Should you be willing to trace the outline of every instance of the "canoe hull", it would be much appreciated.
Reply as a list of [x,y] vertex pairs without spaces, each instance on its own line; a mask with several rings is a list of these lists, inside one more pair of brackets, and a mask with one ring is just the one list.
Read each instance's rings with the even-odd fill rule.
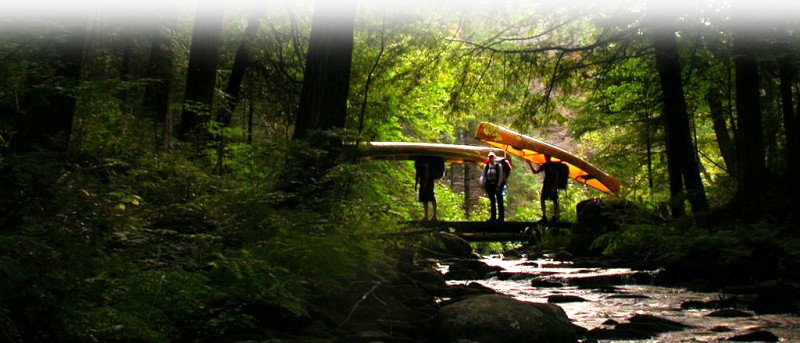
[[443,157],[446,163],[469,164],[473,164],[482,165],[489,152],[493,152],[498,155],[504,155],[503,150],[497,148],[491,147],[452,144],[432,143],[395,142],[370,142],[359,147],[358,152],[358,157],[363,160],[412,160],[416,157],[430,155]]
[[618,180],[603,172],[581,158],[556,146],[532,137],[524,135],[504,127],[492,123],[484,122],[479,124],[476,133],[476,138],[493,147],[498,148],[535,164],[540,165],[545,163],[545,155],[550,155],[554,161],[562,161],[569,166],[570,179],[609,194],[617,194],[620,188]]

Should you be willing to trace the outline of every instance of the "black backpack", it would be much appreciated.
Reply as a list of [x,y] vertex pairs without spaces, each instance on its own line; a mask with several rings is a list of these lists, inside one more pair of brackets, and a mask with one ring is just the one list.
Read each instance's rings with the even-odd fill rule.
[[567,187],[569,176],[569,167],[564,163],[558,163],[557,166],[558,177],[557,182],[557,188],[560,189],[566,189]]
[[512,170],[512,165],[509,159],[503,158],[499,158],[498,162],[501,166],[506,180],[508,179]]
[[429,170],[430,176],[432,180],[436,180],[442,178],[445,172],[445,163],[443,158],[439,156],[419,156],[414,159],[415,163],[415,177],[418,181],[421,178],[424,172],[424,168],[426,164],[429,165]]

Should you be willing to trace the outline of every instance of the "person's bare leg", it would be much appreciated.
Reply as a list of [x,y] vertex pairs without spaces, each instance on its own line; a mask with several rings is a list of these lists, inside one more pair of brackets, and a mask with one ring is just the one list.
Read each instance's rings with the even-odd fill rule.
[[543,221],[546,221],[546,201],[543,197],[542,199],[540,199],[541,208],[542,216]]
[[554,201],[554,205],[553,209],[554,213],[553,221],[559,221],[560,209],[558,198],[557,197]]
[[429,207],[428,202],[424,202],[424,216],[422,220],[422,221],[426,221],[428,220],[429,212]]
[[433,215],[431,219],[431,220],[436,221],[438,220],[437,215],[437,203],[435,199],[432,202],[432,211]]

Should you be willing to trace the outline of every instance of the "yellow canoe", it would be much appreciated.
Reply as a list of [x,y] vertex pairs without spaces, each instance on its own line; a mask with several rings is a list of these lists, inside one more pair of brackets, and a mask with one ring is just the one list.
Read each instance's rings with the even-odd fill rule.
[[609,194],[615,194],[619,192],[620,186],[618,180],[611,176],[604,173],[586,161],[558,147],[535,138],[524,135],[504,127],[492,123],[484,122],[479,124],[476,133],[476,138],[491,146],[495,147],[539,165],[545,163],[544,155],[550,155],[554,161],[562,161],[568,165],[570,178],[580,183]]
[[489,147],[453,144],[433,143],[393,142],[369,142],[359,146],[357,152],[358,157],[363,160],[412,160],[417,156],[442,156],[447,163],[468,164],[475,164],[482,165],[489,152],[493,152],[497,155],[504,155],[503,150]]

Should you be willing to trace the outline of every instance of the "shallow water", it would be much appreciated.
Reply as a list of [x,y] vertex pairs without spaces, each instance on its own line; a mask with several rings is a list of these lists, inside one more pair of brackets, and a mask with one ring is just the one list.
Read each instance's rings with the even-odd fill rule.
[[[585,299],[585,302],[562,303],[556,304],[564,309],[568,316],[576,325],[589,329],[600,327],[609,319],[622,322],[637,314],[648,314],[686,324],[693,327],[682,331],[664,333],[652,339],[646,340],[627,340],[618,342],[717,342],[733,336],[747,333],[753,330],[766,330],[780,337],[781,342],[800,342],[800,317],[793,315],[756,315],[745,318],[720,318],[707,316],[713,310],[682,310],[680,304],[690,300],[708,301],[721,299],[723,295],[719,293],[708,293],[692,292],[685,289],[647,285],[626,284],[613,286],[613,293],[609,293],[608,289],[582,289],[576,286],[553,288],[531,287],[531,279],[501,280],[494,278],[488,280],[478,280],[474,281],[520,300],[546,303],[549,295],[574,295]],[[495,257],[482,260],[487,264],[504,268],[507,272],[534,275],[546,275],[550,278],[557,279],[586,276],[629,274],[635,273],[627,269],[575,268],[569,263],[561,263],[550,260],[505,260]],[[468,283],[473,281],[449,281],[450,284]],[[617,342],[609,340],[601,340],[597,342]],[[535,262],[538,266],[532,266],[529,262]]]

